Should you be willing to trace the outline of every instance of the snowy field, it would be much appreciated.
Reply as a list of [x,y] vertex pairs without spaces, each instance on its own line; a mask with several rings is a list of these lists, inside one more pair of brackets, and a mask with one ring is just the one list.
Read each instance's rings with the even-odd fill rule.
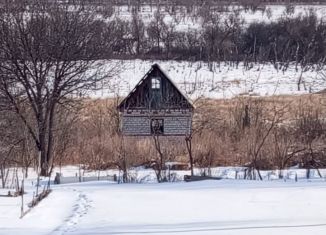
[[[237,67],[224,62],[219,63],[214,63],[211,70],[207,63],[201,62],[173,61],[124,60],[120,62],[116,61],[113,63],[120,63],[121,67],[121,72],[110,81],[110,89],[97,91],[96,94],[89,94],[93,97],[105,97],[126,96],[135,86],[147,72],[155,62],[160,66],[181,90],[193,100],[201,97],[216,98],[229,98],[241,95],[265,96],[290,94],[294,95],[311,93],[320,91],[326,88],[326,74],[322,73],[314,68],[307,69],[303,73],[299,65],[297,71],[294,64],[290,65],[286,71],[278,70],[271,63],[263,64],[252,64],[251,69],[246,69],[242,63]],[[297,83],[300,76],[302,76],[302,83],[299,91]]]
[[[52,185],[53,192],[22,219],[19,219],[21,197],[15,198],[0,197],[0,234],[34,235],[49,234],[57,235],[66,234],[197,234],[234,234],[251,235],[266,234],[324,235],[326,230],[326,180],[314,177],[310,180],[300,179],[297,183],[293,180],[272,180],[256,181],[225,179],[217,181],[207,181],[187,183],[183,182],[155,184],[118,184],[107,181],[100,181],[72,184]],[[32,173],[31,178],[25,183],[28,192],[25,196],[26,204],[31,198],[35,183]],[[63,171],[65,175],[73,175],[77,168],[71,167]],[[224,168],[219,172],[232,172]],[[217,168],[214,174],[218,174]],[[326,173],[323,169],[322,174]]]
[[[299,64],[297,70],[292,63],[287,70],[276,69],[274,65],[269,63],[263,64],[252,64],[251,68],[247,69],[241,62],[238,67],[232,66],[227,62],[214,63],[210,69],[207,63],[202,62],[174,61],[160,61],[122,60],[121,72],[111,81],[110,88],[89,95],[93,97],[103,97],[126,96],[134,87],[149,69],[153,63],[157,63],[161,66],[184,93],[194,100],[200,97],[217,98],[229,98],[241,95],[268,96],[275,95],[289,95],[304,94],[317,92],[326,88],[326,75],[320,73],[320,70],[315,68],[306,68],[302,69]],[[301,15],[307,15],[310,11],[314,11],[319,19],[325,21],[326,19],[326,4],[319,5],[296,5],[291,14],[286,14],[286,6],[282,5],[266,5],[265,11],[259,10],[256,11],[246,10],[239,6],[230,6],[223,12],[215,12],[222,18],[234,13],[238,11],[240,18],[247,23],[260,22],[274,22],[283,17],[295,17]],[[168,24],[173,24],[177,31],[201,30],[204,22],[202,17],[198,15],[199,8],[194,7],[193,12],[189,13],[185,8],[178,8],[176,14],[170,14],[169,11],[162,6],[160,11],[164,17],[164,21]],[[125,21],[132,21],[132,17],[131,8],[127,6],[115,6],[113,15],[111,19],[118,18]],[[146,25],[152,21],[157,8],[144,5],[140,10],[139,15]],[[303,82],[299,91],[297,83],[301,76]]]
[[[239,14],[241,19],[244,19],[246,24],[257,22],[272,22],[277,20],[283,17],[294,17],[307,14],[311,10],[315,12],[318,18],[324,20],[326,15],[326,3],[321,5],[295,5],[291,14],[285,14],[286,9],[286,5],[266,5],[264,11],[261,9],[256,11],[246,10],[242,7],[236,5],[228,7],[226,12],[215,12],[221,17],[227,17],[231,14],[235,13]],[[161,5],[160,10],[161,13],[164,17],[164,21],[168,24],[175,24],[177,32],[178,31],[197,30],[200,29],[203,23],[203,19],[199,15],[199,8],[193,10],[193,12],[189,13],[186,8],[181,8],[177,9],[176,13],[172,14]],[[118,18],[125,21],[131,21],[132,17],[131,9],[127,6],[115,6],[113,15],[110,19]],[[152,5],[152,7],[144,5],[141,8],[139,13],[138,13],[146,25],[147,25],[153,20],[155,12],[157,11],[157,7]]]

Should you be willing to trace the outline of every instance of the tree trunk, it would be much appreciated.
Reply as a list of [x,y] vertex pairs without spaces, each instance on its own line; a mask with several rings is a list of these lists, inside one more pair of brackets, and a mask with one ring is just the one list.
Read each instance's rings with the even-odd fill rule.
[[191,174],[192,177],[194,175],[193,164],[192,146],[192,138],[193,137],[189,136],[185,138],[186,142],[187,149],[188,151],[189,159]]
[[[51,169],[52,162],[53,146],[53,130],[55,115],[55,109],[56,105],[54,104],[57,102],[53,101],[52,102],[49,114],[48,134],[48,141],[46,155],[46,165],[47,169],[45,169],[46,171],[46,175],[40,174],[43,176],[49,176],[51,172],[51,171],[48,170]],[[50,162],[51,164],[51,165],[49,164]]]
[[155,147],[156,150],[159,156],[159,160],[157,166],[157,168],[155,170],[158,182],[160,183],[164,181],[166,179],[163,176],[162,172],[164,168],[164,156],[162,152],[159,137],[159,135],[154,134],[153,136]]

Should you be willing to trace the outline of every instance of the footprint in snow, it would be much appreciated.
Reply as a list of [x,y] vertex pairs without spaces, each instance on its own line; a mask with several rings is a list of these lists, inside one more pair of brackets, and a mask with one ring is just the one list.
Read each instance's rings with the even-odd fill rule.
[[55,235],[61,235],[68,234],[76,230],[76,226],[81,218],[88,213],[88,211],[91,206],[90,204],[91,202],[85,194],[81,192],[80,191],[76,202],[76,203],[73,207],[72,214],[65,220],[64,224],[55,230],[52,234]]

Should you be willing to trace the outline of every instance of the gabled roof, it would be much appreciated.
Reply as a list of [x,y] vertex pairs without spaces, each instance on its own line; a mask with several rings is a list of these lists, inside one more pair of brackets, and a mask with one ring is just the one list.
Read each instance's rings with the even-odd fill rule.
[[143,77],[138,83],[132,90],[128,95],[128,96],[124,98],[118,106],[117,108],[120,109],[124,107],[129,98],[133,96],[133,95],[144,81],[147,79],[152,72],[152,71],[156,69],[160,71],[163,75],[172,85],[175,89],[187,102],[192,109],[194,109],[194,107],[191,101],[176,85],[170,78],[162,69],[159,65],[155,63],[155,64],[152,65],[151,68]]

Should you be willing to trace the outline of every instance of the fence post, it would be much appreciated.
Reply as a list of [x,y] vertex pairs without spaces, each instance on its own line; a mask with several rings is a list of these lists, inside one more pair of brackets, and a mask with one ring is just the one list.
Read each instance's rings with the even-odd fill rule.
[[24,179],[22,180],[21,193],[21,217],[23,217],[24,211]]

